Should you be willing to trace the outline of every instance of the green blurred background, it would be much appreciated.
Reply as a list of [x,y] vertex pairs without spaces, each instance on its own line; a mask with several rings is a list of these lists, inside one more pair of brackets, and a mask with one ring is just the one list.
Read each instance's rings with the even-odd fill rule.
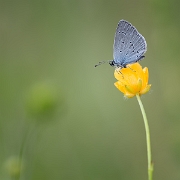
[[[43,180],[128,180],[132,179],[143,180],[147,179],[147,163],[145,133],[142,116],[136,98],[125,100],[122,93],[117,90],[113,84],[116,80],[113,75],[114,69],[107,64],[94,68],[99,61],[112,59],[112,49],[115,31],[118,22],[121,18],[130,21],[146,39],[148,47],[145,59],[140,64],[149,68],[151,89],[150,93],[146,94],[142,98],[147,114],[150,126],[154,167],[154,180],[180,180],[180,112],[179,108],[180,100],[179,90],[180,64],[180,19],[180,1],[174,0],[154,0],[150,1],[136,0],[112,0],[35,0],[27,1],[19,0],[15,1],[1,0],[0,5],[0,142],[0,179]],[[22,169],[18,169],[17,156],[22,157]],[[18,171],[21,171],[21,178],[17,177]]]

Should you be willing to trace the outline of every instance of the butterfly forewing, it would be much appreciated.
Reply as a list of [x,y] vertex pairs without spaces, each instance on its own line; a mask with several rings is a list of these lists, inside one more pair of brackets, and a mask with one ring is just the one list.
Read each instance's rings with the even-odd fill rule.
[[128,28],[129,30],[131,26],[132,25],[127,22],[123,20],[121,20],[118,24],[115,35],[114,42],[114,50],[113,54],[114,60],[116,63],[120,63],[122,62],[122,58],[127,45],[126,46],[126,41],[127,37],[126,37],[128,30]]
[[132,24],[124,20],[120,20],[122,21],[119,21],[118,26],[116,30],[114,42],[114,49],[113,53],[114,61],[115,65],[125,67],[127,64],[134,63],[140,59],[146,51],[147,50],[147,46],[146,42],[144,38],[137,30]]

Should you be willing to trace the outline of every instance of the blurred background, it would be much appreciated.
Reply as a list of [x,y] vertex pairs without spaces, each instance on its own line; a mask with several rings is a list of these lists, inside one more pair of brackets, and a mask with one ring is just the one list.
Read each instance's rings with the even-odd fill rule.
[[0,0],[0,7],[0,179],[6,180],[13,179],[20,180],[117,180],[121,179],[125,180],[136,179],[143,180],[147,179],[147,161],[145,131],[142,116],[136,98],[126,100],[120,92],[114,86],[115,79],[113,75],[114,69],[107,64],[94,68],[99,61],[112,59],[114,36],[117,24],[121,18],[132,23],[146,39],[148,46],[146,57],[140,64],[149,68],[150,77],[149,82],[152,86],[151,92],[141,97],[148,117],[151,134],[152,152],[154,167],[154,180],[180,180],[180,113],[179,109],[180,99],[179,88],[180,66],[180,20],[180,1],[174,0],[133,1],[119,0],[56,0],[6,1]]

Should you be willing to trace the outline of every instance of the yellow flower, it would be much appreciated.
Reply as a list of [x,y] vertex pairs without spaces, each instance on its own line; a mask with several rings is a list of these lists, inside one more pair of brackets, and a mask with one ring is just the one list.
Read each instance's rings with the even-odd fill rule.
[[141,95],[147,93],[150,89],[151,85],[148,85],[148,76],[149,76],[148,72],[148,68],[146,67],[142,69],[142,68],[139,63],[133,63],[135,64],[131,64],[127,65],[127,68],[123,68],[118,71],[117,69],[115,70],[114,75],[115,77],[118,81],[113,84],[116,86],[123,94],[124,92],[125,97],[131,98],[137,94]]

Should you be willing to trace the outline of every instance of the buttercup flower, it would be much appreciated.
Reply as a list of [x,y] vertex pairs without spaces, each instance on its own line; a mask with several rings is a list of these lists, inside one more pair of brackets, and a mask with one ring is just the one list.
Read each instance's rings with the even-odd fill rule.
[[135,64],[131,64],[127,65],[127,68],[122,68],[122,69],[118,71],[117,69],[115,70],[114,75],[115,77],[118,81],[113,84],[127,97],[129,98],[133,97],[138,94],[139,95],[141,95],[147,93],[150,89],[151,85],[149,84],[148,86],[148,76],[149,76],[148,72],[148,68],[146,67],[142,69],[141,65],[138,63],[133,63]]

